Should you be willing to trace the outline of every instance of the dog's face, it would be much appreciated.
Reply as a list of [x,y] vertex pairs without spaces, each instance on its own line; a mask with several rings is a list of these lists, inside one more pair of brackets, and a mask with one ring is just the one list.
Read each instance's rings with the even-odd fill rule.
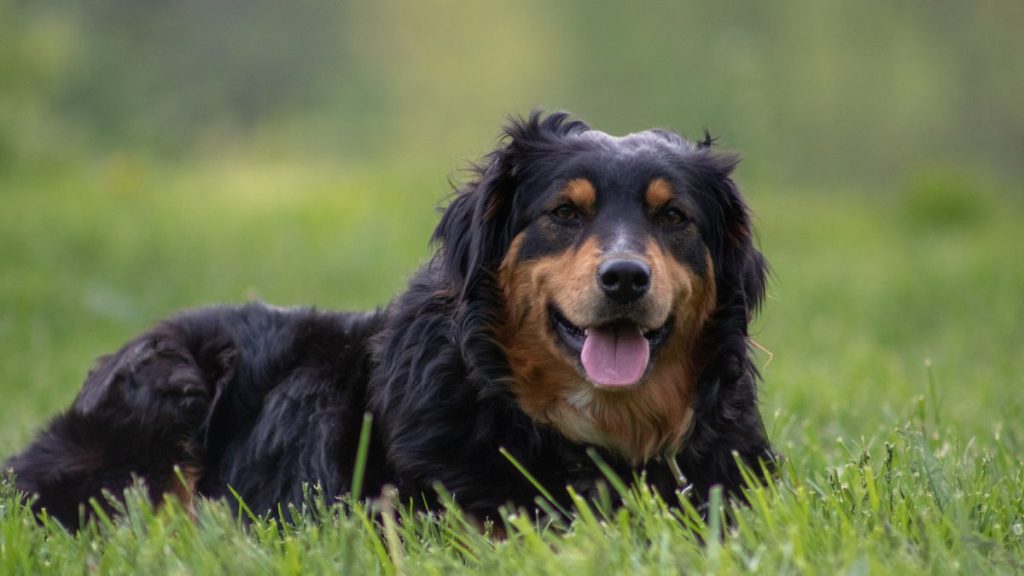
[[473,286],[473,273],[490,274],[496,281],[503,305],[494,332],[513,373],[513,389],[522,408],[537,420],[553,426],[573,440],[602,444],[639,461],[678,448],[691,423],[694,388],[702,366],[696,350],[705,326],[717,307],[737,300],[745,306],[743,328],[763,289],[763,263],[751,244],[747,213],[728,174],[736,160],[711,154],[707,144],[693,144],[667,132],[649,131],[616,138],[553,115],[543,122],[537,117],[509,128],[510,143],[492,156],[492,162],[472,191],[460,195],[437,231],[447,249],[451,247],[455,205],[473,196],[475,226],[464,232],[464,241],[475,242],[454,265],[465,264],[463,286]]
[[499,282],[505,294],[512,330],[529,332],[531,337],[546,343],[553,358],[558,358],[596,389],[626,391],[648,379],[659,362],[659,354],[676,340],[688,338],[707,317],[714,299],[714,275],[699,224],[703,217],[683,178],[641,142],[643,135],[618,139],[592,132],[591,137],[601,141],[598,148],[581,153],[558,169],[531,197],[524,228],[516,235],[500,267]]

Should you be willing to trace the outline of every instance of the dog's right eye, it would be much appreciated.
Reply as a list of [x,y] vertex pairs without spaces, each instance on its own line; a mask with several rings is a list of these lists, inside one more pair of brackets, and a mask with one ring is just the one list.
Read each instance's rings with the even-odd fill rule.
[[571,223],[576,222],[579,218],[579,214],[575,207],[567,203],[558,206],[551,211],[552,216],[557,220],[566,223]]

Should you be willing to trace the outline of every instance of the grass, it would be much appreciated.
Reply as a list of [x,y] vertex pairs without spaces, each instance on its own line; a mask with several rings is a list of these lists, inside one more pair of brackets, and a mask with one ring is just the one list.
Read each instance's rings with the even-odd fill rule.
[[[1024,260],[1015,250],[1024,243],[1019,202],[955,179],[912,185],[889,196],[855,190],[827,194],[747,188],[758,216],[761,243],[775,270],[769,298],[755,337],[773,355],[761,354],[765,379],[762,409],[773,440],[788,459],[776,483],[752,490],[750,507],[717,506],[706,523],[690,508],[671,508],[641,487],[629,492],[621,510],[578,498],[571,526],[545,526],[527,511],[512,511],[499,522],[507,538],[484,536],[453,507],[440,516],[412,516],[391,500],[375,504],[385,511],[311,491],[306,505],[287,512],[292,523],[257,518],[246,529],[223,502],[202,502],[192,511],[174,503],[155,510],[133,492],[122,516],[71,535],[48,521],[39,526],[6,483],[0,487],[0,574],[48,571],[79,573],[375,573],[446,574],[469,571],[492,574],[701,573],[1024,573],[1024,394]],[[179,308],[259,297],[278,304],[312,304],[329,309],[383,305],[428,253],[426,241],[436,217],[431,208],[446,191],[440,168],[396,170],[237,162],[173,169],[130,158],[115,158],[101,165],[0,176],[0,457],[17,450],[51,414],[69,403],[94,357],[110,351],[147,325]]]

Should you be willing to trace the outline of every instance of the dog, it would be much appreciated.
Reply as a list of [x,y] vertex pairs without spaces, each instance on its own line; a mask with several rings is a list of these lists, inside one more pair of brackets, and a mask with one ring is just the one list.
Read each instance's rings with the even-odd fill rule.
[[407,289],[383,309],[362,313],[273,308],[259,303],[188,311],[161,323],[97,362],[70,408],[52,420],[25,450],[6,462],[22,492],[33,496],[33,506],[73,529],[101,508],[116,509],[112,498],[140,478],[155,505],[168,496],[222,498],[235,503],[231,490],[257,514],[302,501],[304,485],[318,484],[327,495],[342,496],[352,491],[365,412],[373,415],[362,478],[363,494],[373,496],[390,484],[404,497],[426,507],[439,506],[438,485],[475,518],[495,518],[502,506],[532,507],[542,488],[559,504],[570,505],[569,490],[591,495],[609,470],[628,481],[642,478],[670,502],[678,502],[681,482],[699,506],[716,484],[736,495],[750,478],[769,473],[775,460],[756,402],[758,376],[747,330],[764,297],[768,265],[754,244],[750,213],[733,179],[737,156],[713,151],[711,137],[693,143],[667,130],[650,130],[615,138],[561,112],[510,120],[496,149],[474,168],[472,180],[456,190],[432,237],[436,253],[412,278]]

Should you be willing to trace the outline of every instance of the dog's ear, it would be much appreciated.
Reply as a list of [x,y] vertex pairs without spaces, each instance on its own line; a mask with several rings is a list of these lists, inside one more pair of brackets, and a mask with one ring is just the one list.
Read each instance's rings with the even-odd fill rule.
[[751,214],[732,176],[733,171],[740,161],[738,156],[727,154],[715,154],[703,147],[701,160],[702,176],[717,210],[711,210],[711,217],[717,220],[717,246],[711,247],[718,254],[715,260],[720,305],[742,305],[748,321],[756,314],[764,300],[769,269],[766,261],[755,245]]
[[481,274],[494,273],[506,253],[519,225],[516,198],[546,163],[557,161],[559,145],[566,136],[586,130],[587,126],[579,121],[571,121],[567,113],[559,112],[544,117],[536,110],[527,119],[513,118],[505,128],[498,147],[473,168],[474,178],[456,191],[454,198],[445,209],[431,240],[440,247],[436,259],[451,288],[465,296],[476,283]]
[[507,217],[516,185],[515,172],[512,166],[509,145],[503,144],[487,156],[482,163],[474,167],[475,179],[457,189],[453,198],[445,209],[431,239],[432,243],[439,246],[435,258],[451,289],[458,293],[465,293],[481,268],[491,268],[495,258],[507,248]]

